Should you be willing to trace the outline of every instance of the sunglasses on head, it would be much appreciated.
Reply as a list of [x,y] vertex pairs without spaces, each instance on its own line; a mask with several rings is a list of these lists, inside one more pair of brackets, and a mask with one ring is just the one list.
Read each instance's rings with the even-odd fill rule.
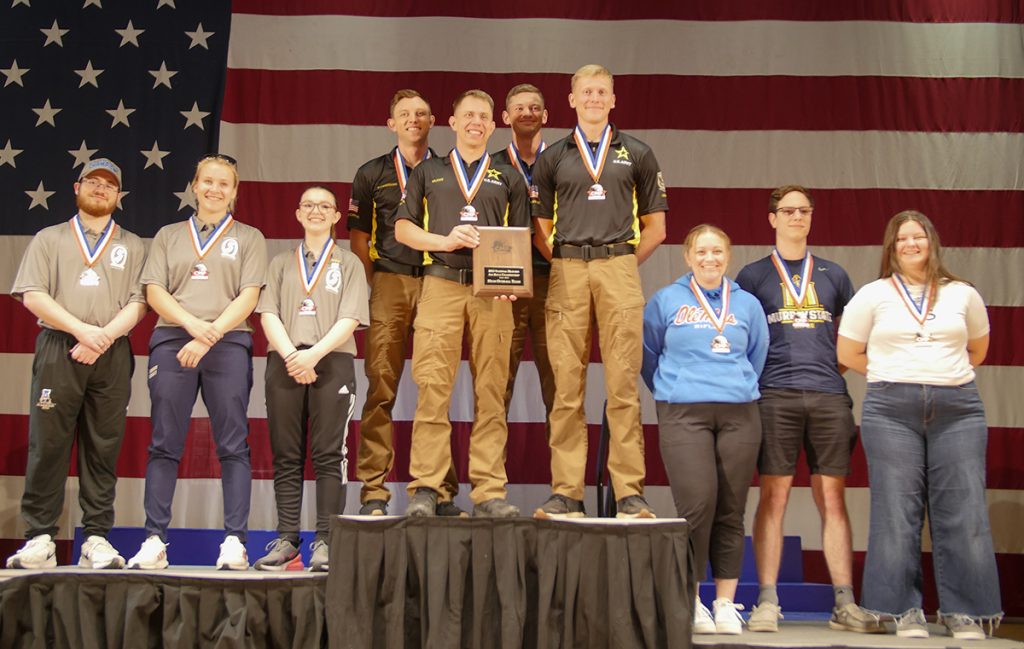
[[224,162],[236,167],[239,165],[236,159],[228,155],[220,153],[207,153],[199,160],[202,162],[209,160],[216,160]]

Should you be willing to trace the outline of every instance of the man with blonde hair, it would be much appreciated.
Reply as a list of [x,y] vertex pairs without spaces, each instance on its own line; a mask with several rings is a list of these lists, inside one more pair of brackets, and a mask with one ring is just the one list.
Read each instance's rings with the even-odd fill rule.
[[584,410],[585,379],[589,359],[590,321],[596,319],[603,361],[610,437],[608,467],[620,517],[654,517],[642,494],[645,469],[637,382],[642,360],[643,297],[638,267],[665,238],[666,191],[658,164],[651,147],[613,127],[608,118],[615,105],[612,74],[600,65],[584,65],[573,75],[569,100],[579,122],[570,134],[546,149],[537,162],[532,176],[536,194],[532,201],[536,245],[553,259],[546,308],[548,341],[555,378],[555,402],[550,419],[552,495],[534,514],[539,518],[582,517],[588,436]]

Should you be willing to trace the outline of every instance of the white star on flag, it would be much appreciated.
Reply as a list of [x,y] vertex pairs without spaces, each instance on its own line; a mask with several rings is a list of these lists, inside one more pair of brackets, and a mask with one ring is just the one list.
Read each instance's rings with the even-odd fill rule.
[[31,203],[28,209],[31,210],[37,206],[41,206],[48,211],[48,198],[57,192],[51,191],[46,191],[42,180],[40,181],[36,190],[28,190],[24,192],[27,195],[32,199]]
[[164,169],[162,159],[169,154],[169,151],[163,151],[159,149],[156,141],[154,141],[153,146],[151,150],[141,150],[140,153],[146,157],[146,163],[143,169],[148,169],[149,167],[154,165],[161,169]]
[[130,43],[138,48],[139,44],[138,37],[143,34],[146,30],[134,28],[132,21],[129,19],[127,26],[123,29],[115,29],[115,32],[121,36],[120,48]]
[[48,29],[39,29],[46,36],[46,40],[43,46],[44,48],[52,43],[56,43],[59,47],[63,47],[62,37],[70,31],[69,29],[61,29],[55,19],[53,25]]
[[31,69],[25,68],[19,68],[16,59],[14,59],[11,68],[0,69],[0,73],[2,73],[7,77],[3,87],[6,87],[14,83],[20,86],[24,87],[22,77]]
[[35,126],[37,127],[45,123],[55,127],[56,126],[54,120],[55,115],[63,110],[59,108],[52,108],[49,98],[47,99],[43,107],[36,109],[32,109],[38,116],[38,118]]
[[30,7],[30,3],[29,0],[13,0],[11,7],[13,8],[14,7],[20,5],[18,4],[22,4],[27,7]]
[[184,209],[186,207],[195,207],[195,196],[190,183],[186,183],[184,190],[180,192],[173,192],[174,196],[179,199],[179,205],[178,210]]
[[94,69],[92,66],[91,60],[88,60],[85,68],[81,70],[75,70],[75,73],[81,77],[79,88],[89,84],[97,88],[98,88],[97,77],[105,71],[101,69]]
[[197,46],[201,46],[205,49],[209,49],[207,41],[215,32],[204,32],[201,21],[194,32],[184,32],[191,40],[189,47],[189,50]]
[[155,8],[159,9],[164,6],[167,6],[173,9],[177,9],[175,5],[174,0],[158,0],[157,7]]
[[209,112],[199,110],[198,103],[194,102],[191,111],[179,111],[186,119],[184,129],[186,129],[193,125],[198,126],[201,130],[205,130],[202,120],[210,114]]
[[91,159],[92,155],[96,153],[98,149],[88,149],[85,140],[83,140],[78,150],[68,150],[68,153],[74,157],[75,161],[72,168],[76,168],[86,163]]
[[14,149],[12,148],[10,139],[8,139],[4,148],[0,149],[0,167],[6,164],[10,164],[14,169],[16,166],[15,161],[15,157],[24,151],[20,149]]
[[85,0],[82,9],[86,8],[90,6],[95,6],[99,8],[102,8],[101,0]]
[[168,89],[172,88],[170,81],[172,77],[179,73],[176,71],[171,71],[167,69],[166,62],[162,61],[159,70],[150,70],[149,72],[155,79],[153,89],[160,85],[165,85]]
[[116,203],[117,209],[123,209],[122,200],[132,192],[126,191],[120,191],[118,194]]
[[113,117],[111,128],[115,127],[116,125],[121,124],[130,127],[128,117],[137,109],[125,108],[123,100],[119,100],[118,106],[114,109],[105,110],[105,111]]

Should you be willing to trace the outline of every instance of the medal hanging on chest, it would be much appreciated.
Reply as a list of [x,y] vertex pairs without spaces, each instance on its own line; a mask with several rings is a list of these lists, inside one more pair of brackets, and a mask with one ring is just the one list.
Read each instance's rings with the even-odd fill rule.
[[574,130],[574,138],[585,167],[594,182],[587,190],[587,200],[605,200],[607,192],[599,182],[606,162],[610,146],[612,130],[610,125],[606,125],[595,153],[592,149],[578,124]]
[[191,271],[190,280],[204,281],[209,279],[209,270],[204,261],[206,255],[216,244],[222,236],[233,224],[233,216],[229,213],[220,223],[205,242],[203,242],[197,224],[198,217],[194,215],[189,221],[189,231],[194,251],[198,258]]
[[934,342],[934,337],[928,332],[925,324],[934,306],[937,289],[937,283],[933,281],[922,293],[920,301],[915,300],[906,284],[899,275],[894,273],[890,278],[891,283],[898,294],[907,310],[919,326],[914,337],[915,344],[924,345]]
[[713,338],[710,344],[711,352],[721,354],[728,354],[731,350],[730,342],[724,333],[724,329],[730,313],[730,295],[731,289],[728,281],[723,278],[722,285],[722,304],[721,311],[718,315],[704,294],[694,277],[690,278],[690,288],[712,325],[718,333]]
[[298,316],[317,316],[317,307],[312,294],[324,270],[327,266],[335,245],[333,239],[328,239],[313,265],[307,271],[304,252],[305,244],[301,243],[296,252],[299,275],[306,296],[301,300],[298,310]]
[[468,179],[466,168],[457,150],[453,148],[450,155],[451,164],[455,172],[457,183],[463,196],[466,201],[466,205],[459,212],[460,221],[466,223],[476,223],[479,219],[478,211],[471,203],[481,187],[488,168],[490,159],[489,155],[485,152],[472,179]]
[[70,222],[80,252],[82,256],[85,267],[78,280],[79,286],[86,287],[96,287],[100,285],[101,278],[93,267],[103,254],[114,235],[117,227],[112,218],[97,239],[95,246],[90,246],[79,216],[75,215]]
[[[772,250],[771,259],[782,284],[787,303],[784,308],[802,309],[805,305],[810,285],[813,268],[813,259],[809,252],[805,255],[800,274],[794,277],[790,274],[786,264],[776,248]],[[792,325],[795,328],[808,328],[811,324],[807,321],[806,314],[798,312],[794,317]]]

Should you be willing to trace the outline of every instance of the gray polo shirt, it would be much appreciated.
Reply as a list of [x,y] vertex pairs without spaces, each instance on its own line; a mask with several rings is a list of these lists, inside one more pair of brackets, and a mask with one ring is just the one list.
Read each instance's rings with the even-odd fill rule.
[[[263,287],[267,254],[265,240],[260,230],[234,220],[203,256],[197,251],[192,241],[190,220],[168,225],[160,229],[153,240],[142,275],[141,284],[160,286],[169,292],[187,312],[207,322],[213,322],[246,287]],[[246,320],[233,329],[239,331],[252,331]],[[160,317],[156,326],[178,326]],[[212,229],[200,233],[204,241],[210,236]]]
[[[320,341],[339,320],[349,318],[359,322],[358,330],[369,326],[369,313],[367,287],[364,268],[358,257],[349,251],[335,246],[311,291],[307,293],[302,274],[312,269],[321,250],[310,252],[301,246],[277,255],[270,261],[265,288],[256,309],[258,313],[272,313],[281,320],[290,339],[297,346],[311,346]],[[356,355],[355,340],[351,337],[333,351]],[[303,250],[303,269],[299,265],[299,250]]]
[[[78,243],[73,220],[42,229],[30,242],[20,265],[11,293],[14,298],[21,300],[26,292],[37,291],[47,294],[72,315],[88,324],[101,327],[107,325],[129,302],[146,303],[140,279],[145,257],[145,247],[142,239],[111,221],[112,234],[103,251],[90,268]],[[89,247],[96,245],[101,233],[85,230]],[[40,321],[40,325],[53,328],[50,324]]]

